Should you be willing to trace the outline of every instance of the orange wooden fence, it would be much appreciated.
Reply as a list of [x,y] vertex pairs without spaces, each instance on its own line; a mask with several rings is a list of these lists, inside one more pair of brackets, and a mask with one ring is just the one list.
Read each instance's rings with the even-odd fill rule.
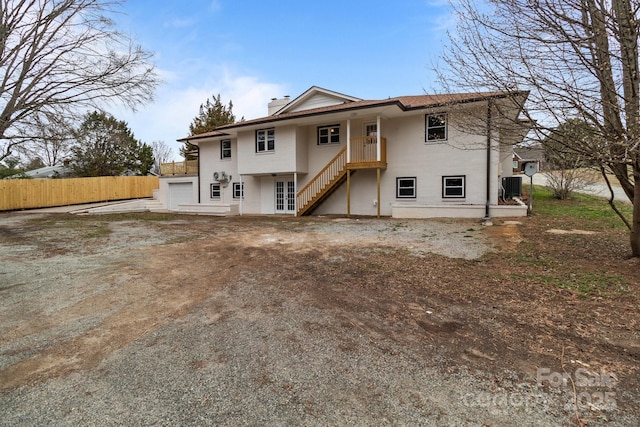
[[0,211],[59,206],[115,200],[152,197],[154,189],[159,189],[159,180],[157,176],[115,176],[113,177],[51,179],[24,179],[0,180]]

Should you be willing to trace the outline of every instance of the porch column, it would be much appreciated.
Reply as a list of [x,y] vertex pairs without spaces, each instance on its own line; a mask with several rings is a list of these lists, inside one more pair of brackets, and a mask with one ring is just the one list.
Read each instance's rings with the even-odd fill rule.
[[377,115],[376,132],[376,149],[377,161],[380,162],[381,160],[381,119],[380,115]]
[[297,182],[297,172],[294,172],[293,177],[294,175],[294,193],[295,197],[294,202],[294,217],[297,217],[298,215],[297,207],[298,209],[297,202],[297,187],[298,189]]
[[381,181],[381,170],[378,166],[377,171],[377,216],[378,220],[380,217],[380,213],[381,209],[380,205],[381,205],[380,197],[381,193],[380,187]]
[[350,119],[347,119],[347,133],[346,137],[347,141],[347,157],[346,161],[348,165],[349,164],[351,160],[351,146],[350,141],[351,137],[350,126]]
[[347,169],[347,218],[350,218],[350,201],[351,183],[351,170]]

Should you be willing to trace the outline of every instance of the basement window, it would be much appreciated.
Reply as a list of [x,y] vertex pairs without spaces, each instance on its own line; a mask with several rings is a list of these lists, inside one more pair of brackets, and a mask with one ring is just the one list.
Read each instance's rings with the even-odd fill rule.
[[417,180],[416,177],[397,177],[396,180],[396,198],[416,198],[416,184]]
[[459,176],[442,176],[442,198],[465,198],[465,185],[466,177],[463,175]]
[[211,199],[214,200],[221,200],[221,188],[220,184],[212,184],[210,185],[210,189]]

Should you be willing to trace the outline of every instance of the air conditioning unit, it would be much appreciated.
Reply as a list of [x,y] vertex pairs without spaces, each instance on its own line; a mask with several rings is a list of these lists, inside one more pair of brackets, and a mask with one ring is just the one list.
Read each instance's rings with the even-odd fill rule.
[[522,195],[522,176],[515,176],[513,177],[502,177],[502,186],[504,193],[504,198],[508,198],[519,197]]

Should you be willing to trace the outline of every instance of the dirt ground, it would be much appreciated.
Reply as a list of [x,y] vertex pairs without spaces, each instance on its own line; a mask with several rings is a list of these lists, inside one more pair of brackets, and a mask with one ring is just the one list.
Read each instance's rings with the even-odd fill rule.
[[0,213],[0,414],[0,425],[408,425],[477,426],[546,425],[640,425],[640,330],[638,308],[640,297],[640,263],[626,259],[627,241],[623,232],[594,228],[591,233],[565,232],[582,225],[529,218],[485,227],[476,221],[258,217],[223,218],[149,214],[86,216]]

